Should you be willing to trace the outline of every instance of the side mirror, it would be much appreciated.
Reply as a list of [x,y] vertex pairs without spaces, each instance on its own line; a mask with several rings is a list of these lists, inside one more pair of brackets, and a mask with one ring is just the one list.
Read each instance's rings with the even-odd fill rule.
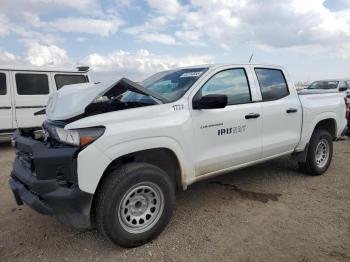
[[347,91],[347,87],[339,87],[339,91],[342,92]]
[[220,94],[209,94],[211,95],[207,95],[200,97],[195,97],[193,101],[193,109],[215,109],[224,108],[227,106],[228,102],[228,98],[226,95]]

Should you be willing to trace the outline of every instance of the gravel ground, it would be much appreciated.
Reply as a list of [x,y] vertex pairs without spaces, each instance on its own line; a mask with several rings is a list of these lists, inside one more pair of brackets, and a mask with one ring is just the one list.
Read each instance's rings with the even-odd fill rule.
[[154,241],[136,249],[124,249],[113,245],[98,234],[95,230],[87,231],[78,231],[62,225],[52,217],[40,215],[26,206],[17,206],[7,184],[15,151],[7,144],[0,144],[0,261],[158,261],[316,261],[350,261],[350,140],[335,143],[335,155],[331,166],[326,175],[319,177],[310,177],[299,173],[295,164],[283,158],[195,184],[186,191],[178,193],[176,210],[168,228]]

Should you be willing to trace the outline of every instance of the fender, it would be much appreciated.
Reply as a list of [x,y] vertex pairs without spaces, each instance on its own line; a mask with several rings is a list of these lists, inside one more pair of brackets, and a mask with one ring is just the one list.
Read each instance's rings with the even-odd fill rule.
[[[185,154],[182,149],[182,148],[178,142],[172,138],[168,137],[152,137],[148,138],[142,138],[128,141],[113,145],[103,152],[102,152],[92,144],[82,151],[78,156],[78,170],[79,186],[81,190],[90,193],[94,193],[103,174],[106,169],[112,161],[122,156],[139,151],[160,148],[165,148],[172,151],[178,159],[180,165],[181,179],[183,188],[186,189],[188,184],[187,182],[195,176],[194,165],[189,161],[185,159],[185,155],[191,154],[189,153]],[[100,157],[89,160],[89,156],[94,156],[98,155],[97,152],[92,153],[92,150],[98,150]],[[86,174],[91,174],[91,173],[95,174],[92,176],[86,176]],[[86,165],[86,163],[93,163],[90,165]],[[94,164],[97,160],[99,164]],[[85,163],[80,165],[79,163]]]
[[[331,119],[335,121],[335,123],[336,137],[338,134],[338,122],[337,115],[333,112],[325,112],[323,113],[317,116],[317,117],[313,119],[312,123],[310,124],[308,129],[302,130],[301,138],[300,142],[295,151],[299,152],[304,150],[307,144],[310,140],[313,133],[318,123],[319,123],[324,120]],[[304,125],[305,128],[308,125]]]

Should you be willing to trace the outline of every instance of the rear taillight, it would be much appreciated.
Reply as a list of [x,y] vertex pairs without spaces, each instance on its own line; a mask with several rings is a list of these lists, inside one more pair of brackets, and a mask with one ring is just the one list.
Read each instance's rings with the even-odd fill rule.
[[344,99],[346,107],[346,118],[349,119],[350,119],[350,105],[348,100],[350,100],[350,98],[345,97]]

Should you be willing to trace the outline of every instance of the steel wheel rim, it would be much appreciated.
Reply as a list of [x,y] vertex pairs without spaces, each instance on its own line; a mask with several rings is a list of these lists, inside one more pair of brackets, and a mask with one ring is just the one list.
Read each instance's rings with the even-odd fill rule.
[[323,168],[327,163],[329,158],[330,152],[330,148],[328,140],[324,139],[321,139],[318,144],[316,148],[316,163],[319,168]]
[[163,212],[164,206],[164,195],[162,191],[159,186],[154,183],[150,182],[142,182],[135,185],[126,192],[123,197],[119,205],[118,210],[118,218],[123,229],[130,233],[138,234],[146,231],[153,227],[157,223],[161,216]]

